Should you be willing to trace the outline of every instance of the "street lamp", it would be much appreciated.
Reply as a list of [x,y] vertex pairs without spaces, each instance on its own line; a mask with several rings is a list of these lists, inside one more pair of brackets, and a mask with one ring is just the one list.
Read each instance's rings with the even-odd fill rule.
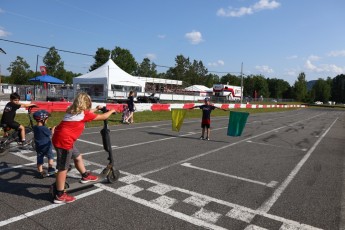
[[[0,66],[0,94],[2,94],[2,87],[1,74],[1,64]],[[0,49],[0,53],[6,54],[6,53],[1,47]]]
[[240,103],[242,104],[243,100],[243,63],[242,61],[241,68],[241,99]]

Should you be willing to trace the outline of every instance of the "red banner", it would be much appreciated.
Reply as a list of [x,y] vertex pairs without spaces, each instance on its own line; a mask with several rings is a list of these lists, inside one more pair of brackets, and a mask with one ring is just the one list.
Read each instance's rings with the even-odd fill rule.
[[46,67],[44,66],[40,66],[40,69],[42,76],[47,75]]

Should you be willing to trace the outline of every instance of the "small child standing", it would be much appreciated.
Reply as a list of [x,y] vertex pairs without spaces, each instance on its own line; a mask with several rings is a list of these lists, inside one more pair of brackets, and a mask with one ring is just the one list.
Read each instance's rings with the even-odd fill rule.
[[60,124],[57,126],[53,135],[52,141],[57,153],[57,166],[58,171],[56,175],[56,194],[54,198],[54,203],[69,203],[74,202],[76,198],[67,194],[65,190],[65,185],[68,169],[71,159],[73,159],[76,168],[81,175],[80,183],[86,183],[99,180],[98,176],[92,175],[90,172],[86,171],[82,156],[75,146],[75,143],[82,133],[85,127],[85,123],[95,120],[105,120],[116,110],[110,110],[102,114],[95,114],[94,112],[103,108],[102,106],[98,106],[94,109],[91,109],[92,103],[90,96],[87,94],[82,92],[76,96],[71,106],[67,108],[66,114]]
[[[55,173],[55,169],[53,166],[54,155],[52,151],[52,144],[51,137],[54,132],[55,126],[50,130],[46,125],[51,114],[44,110],[37,110],[33,115],[34,120],[36,121],[36,125],[33,128],[35,144],[35,148],[37,155],[37,166],[38,174],[37,178],[41,179],[47,176]],[[45,155],[48,159],[48,173],[43,170],[44,159]]]

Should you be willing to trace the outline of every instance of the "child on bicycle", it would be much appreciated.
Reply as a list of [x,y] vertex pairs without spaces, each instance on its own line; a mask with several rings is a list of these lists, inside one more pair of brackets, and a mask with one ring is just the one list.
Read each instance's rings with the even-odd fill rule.
[[99,120],[105,120],[116,110],[110,110],[102,114],[95,114],[94,112],[103,108],[102,106],[97,106],[96,109],[91,109],[92,103],[90,96],[87,94],[82,92],[77,95],[72,104],[67,110],[65,115],[62,121],[55,129],[52,140],[54,146],[57,154],[57,160],[56,167],[58,171],[56,175],[56,194],[54,198],[54,203],[69,203],[75,201],[76,198],[67,194],[64,190],[68,168],[70,164],[71,159],[73,159],[76,168],[80,173],[82,177],[80,181],[82,183],[86,183],[99,180],[99,178],[86,170],[83,161],[82,157],[75,145],[75,141],[79,138],[83,131],[86,124],[84,123]]
[[4,129],[4,136],[7,136],[7,132],[5,130],[9,128],[20,132],[20,135],[22,144],[25,144],[25,127],[14,120],[16,115],[16,111],[20,108],[25,107],[23,108],[27,108],[35,104],[28,104],[20,103],[20,96],[19,94],[15,92],[10,95],[10,102],[8,102],[4,108],[4,109],[1,120],[1,125]]
[[[52,149],[52,143],[51,138],[55,128],[53,126],[50,130],[46,125],[51,114],[44,110],[37,110],[33,115],[34,120],[35,118],[36,124],[33,128],[35,144],[35,148],[37,155],[37,166],[38,174],[37,178],[41,179],[47,176],[51,175],[55,173],[55,168],[53,167],[54,155]],[[48,159],[48,174],[43,170],[44,158],[45,155]]]

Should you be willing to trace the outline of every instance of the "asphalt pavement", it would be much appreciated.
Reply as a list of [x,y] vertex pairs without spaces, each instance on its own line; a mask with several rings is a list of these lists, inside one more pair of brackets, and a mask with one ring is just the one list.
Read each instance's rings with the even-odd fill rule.
[[[50,184],[54,183],[54,177],[35,179],[36,156],[34,151],[15,149],[0,159],[0,229],[242,229],[277,229],[281,230],[294,229],[345,229],[345,165],[344,157],[345,111],[318,108],[293,110],[285,112],[254,114],[249,116],[245,129],[240,137],[227,137],[229,117],[212,117],[210,141],[200,140],[200,119],[186,119],[179,133],[172,130],[170,121],[111,126],[111,140],[116,168],[120,170],[121,175],[118,181],[114,183],[101,182],[89,188],[73,192],[78,199],[70,204],[54,205],[48,192]],[[100,128],[87,128],[76,145],[83,154],[87,169],[99,174],[107,164],[107,153],[103,150],[100,132]],[[77,182],[80,176],[74,168],[68,175],[68,182]]]

